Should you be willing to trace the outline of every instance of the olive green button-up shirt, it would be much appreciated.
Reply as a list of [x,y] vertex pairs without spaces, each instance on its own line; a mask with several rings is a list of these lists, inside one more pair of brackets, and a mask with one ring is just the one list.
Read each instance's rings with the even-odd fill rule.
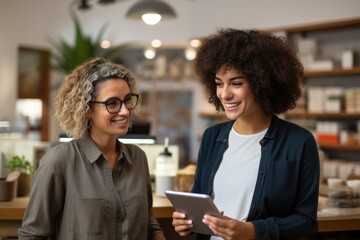
[[39,168],[36,172],[32,183],[29,203],[25,213],[22,225],[18,232],[19,239],[59,239],[70,240],[74,239],[125,240],[144,240],[149,239],[154,232],[161,231],[157,221],[151,215],[152,203],[152,197],[151,182],[145,153],[138,146],[118,143],[121,153],[113,171],[108,162],[90,137],[86,137],[57,145],[50,149],[41,160]]

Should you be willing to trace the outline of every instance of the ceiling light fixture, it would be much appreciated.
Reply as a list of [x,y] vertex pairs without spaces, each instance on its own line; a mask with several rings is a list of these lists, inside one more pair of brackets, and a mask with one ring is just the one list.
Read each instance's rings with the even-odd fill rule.
[[136,3],[130,8],[126,14],[126,17],[132,19],[142,19],[146,24],[150,25],[154,25],[160,22],[161,19],[167,19],[176,18],[176,14],[172,7],[166,3],[160,0],[140,0],[140,1]]
[[155,58],[156,54],[156,53],[155,49],[151,48],[147,48],[146,50],[145,48],[144,54],[145,58],[150,60]]
[[187,48],[185,51],[185,58],[190,61],[194,60],[196,57],[197,53],[195,49],[193,48]]
[[[79,4],[78,7],[79,10],[89,10],[91,7],[90,3],[89,5],[90,0],[75,0],[75,2]],[[116,2],[116,0],[98,0],[97,3],[103,5],[109,5]]]
[[155,48],[159,48],[162,44],[161,40],[157,39],[155,39],[151,41],[151,46]]
[[113,3],[116,1],[114,0],[98,0],[98,3],[101,4],[108,4]]
[[86,10],[90,9],[90,5],[89,5],[87,0],[81,0],[79,5],[78,8],[80,10]]

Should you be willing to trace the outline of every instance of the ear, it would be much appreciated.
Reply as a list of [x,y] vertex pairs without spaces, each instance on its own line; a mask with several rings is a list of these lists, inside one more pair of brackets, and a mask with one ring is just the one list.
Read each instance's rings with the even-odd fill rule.
[[92,116],[92,110],[93,109],[89,108],[86,113],[86,115],[85,113],[86,119],[91,120]]

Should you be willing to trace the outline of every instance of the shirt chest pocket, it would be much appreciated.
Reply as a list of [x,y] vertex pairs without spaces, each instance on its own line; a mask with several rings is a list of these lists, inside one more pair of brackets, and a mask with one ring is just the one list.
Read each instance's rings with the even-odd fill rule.
[[72,205],[72,216],[71,220],[72,222],[70,227],[72,231],[78,234],[95,235],[101,234],[103,230],[104,212],[104,200],[99,198],[92,198],[90,199],[74,199]]
[[266,178],[265,185],[264,189],[266,193],[265,198],[268,205],[274,208],[282,209],[285,211],[292,206],[296,195],[297,186],[298,182],[298,170],[296,161],[284,160],[280,160],[271,162],[270,168]]
[[138,196],[140,197],[134,197],[131,199],[124,201],[124,203],[126,210],[127,218],[129,222],[129,233],[131,233],[131,239],[147,239],[147,235],[148,219],[149,218],[148,211],[148,205],[146,200],[147,199],[142,196]]

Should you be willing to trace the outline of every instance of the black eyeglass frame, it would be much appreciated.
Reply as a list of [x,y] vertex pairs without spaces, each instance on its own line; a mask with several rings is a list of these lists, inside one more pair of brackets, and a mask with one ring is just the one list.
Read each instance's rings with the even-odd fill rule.
[[[131,93],[130,93],[125,96],[124,100],[120,100],[119,98],[113,97],[108,99],[104,101],[90,101],[89,104],[101,104],[105,105],[107,111],[111,114],[115,114],[119,112],[121,112],[120,111],[122,107],[124,102],[125,107],[130,111],[134,109],[135,109],[138,104],[139,100],[139,94]],[[117,111],[111,112],[109,111],[108,106],[110,101],[114,101],[112,100],[118,100],[120,103],[119,109]],[[136,102],[132,108],[129,108],[126,103],[130,100],[134,95],[136,98]]]

